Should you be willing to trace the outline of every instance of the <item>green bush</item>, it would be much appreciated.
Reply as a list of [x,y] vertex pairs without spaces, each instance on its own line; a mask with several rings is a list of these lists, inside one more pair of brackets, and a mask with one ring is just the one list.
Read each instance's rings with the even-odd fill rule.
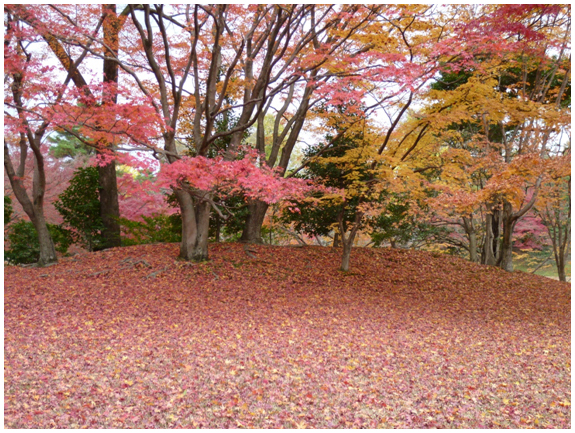
[[234,242],[239,241],[241,237],[249,211],[246,205],[245,197],[241,194],[237,194],[226,198],[222,200],[218,197],[215,197],[215,201],[223,204],[227,210],[227,219],[222,219],[217,212],[211,212],[209,223],[209,238],[213,240],[217,239]]
[[28,221],[21,220],[13,224],[12,224],[8,231],[7,236],[9,244],[9,249],[4,251],[4,257],[7,262],[14,264],[26,264],[38,262],[39,257],[39,245],[37,233],[32,223]]
[[154,243],[166,243],[181,242],[182,223],[180,214],[173,215],[156,215],[152,217],[143,217],[143,221],[135,221],[124,218],[120,218],[120,225],[123,233],[122,244],[127,246]]
[[[28,264],[35,263],[39,260],[40,250],[37,231],[32,223],[24,220],[20,220],[11,225],[7,233],[7,237],[9,245],[9,249],[4,251],[4,256],[5,260],[12,264]],[[54,243],[56,251],[66,255],[68,248],[72,242],[71,232],[57,225],[48,224],[48,229]]]
[[12,201],[10,197],[8,196],[4,196],[4,223],[5,227],[10,221],[13,213]]
[[66,254],[69,247],[74,243],[73,238],[73,232],[69,230],[64,228],[60,225],[48,224],[47,226],[53,241],[55,245],[55,250],[60,253]]
[[91,252],[104,245],[104,240],[100,232],[104,227],[100,214],[99,185],[99,175],[97,167],[86,167],[76,170],[68,188],[60,195],[54,206],[61,215],[64,221],[64,225],[72,229],[73,237],[74,242],[78,242]]

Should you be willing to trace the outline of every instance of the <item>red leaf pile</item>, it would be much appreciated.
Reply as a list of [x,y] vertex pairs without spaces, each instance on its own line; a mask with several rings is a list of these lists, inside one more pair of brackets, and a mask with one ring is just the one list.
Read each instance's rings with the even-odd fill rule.
[[340,251],[334,249],[256,246],[248,256],[240,244],[217,244],[210,247],[212,261],[200,264],[176,261],[178,245],[168,244],[119,248],[65,259],[58,265],[42,269],[11,267],[5,269],[5,427],[14,428],[276,427],[467,428],[570,427],[570,286],[550,279],[473,264],[460,259],[421,252],[386,249],[356,249],[352,255],[352,273],[339,272]]

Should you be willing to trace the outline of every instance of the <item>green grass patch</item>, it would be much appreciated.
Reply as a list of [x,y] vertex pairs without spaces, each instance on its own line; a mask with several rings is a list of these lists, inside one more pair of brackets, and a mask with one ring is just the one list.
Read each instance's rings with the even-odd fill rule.
[[[513,261],[514,269],[528,273],[533,273],[537,275],[553,278],[558,278],[558,272],[553,253],[551,249],[547,249],[542,251],[536,251],[538,250],[515,252],[513,254]],[[571,261],[569,256],[565,268],[567,278],[570,279],[571,273]]]

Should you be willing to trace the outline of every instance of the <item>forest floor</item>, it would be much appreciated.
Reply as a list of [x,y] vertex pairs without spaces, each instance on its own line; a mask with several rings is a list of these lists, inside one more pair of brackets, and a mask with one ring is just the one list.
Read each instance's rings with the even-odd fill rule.
[[49,268],[5,267],[5,362],[4,366],[5,428],[12,428],[287,427],[334,428],[338,427],[571,428],[570,284],[519,272],[511,273],[448,256],[415,251],[384,249],[353,249],[350,273],[339,272],[340,251],[331,248],[254,246],[248,255],[241,244],[210,244],[210,262],[195,264],[175,260],[179,247],[173,243],[119,248],[67,258]]

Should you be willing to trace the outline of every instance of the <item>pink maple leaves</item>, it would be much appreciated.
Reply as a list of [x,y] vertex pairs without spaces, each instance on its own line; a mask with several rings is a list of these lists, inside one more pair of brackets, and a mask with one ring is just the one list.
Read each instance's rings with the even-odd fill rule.
[[318,247],[294,248],[252,246],[256,259],[248,257],[240,243],[214,244],[211,261],[190,266],[173,259],[178,246],[165,244],[135,246],[76,256],[47,269],[7,267],[5,278],[5,422],[6,428],[227,428],[241,426],[247,428],[527,428],[570,428],[570,287],[564,283],[521,273],[510,273],[451,257],[439,257],[423,251],[361,248],[357,250],[357,270],[352,274],[338,273],[330,249]]
[[214,158],[207,158],[202,156],[190,157],[185,157],[169,165],[163,165],[158,177],[159,185],[180,188],[184,186],[201,191],[217,193],[224,196],[242,193],[248,198],[261,200],[269,204],[276,203],[283,199],[303,199],[310,191],[319,189],[308,180],[281,177],[278,171],[270,168],[265,164],[260,164],[260,158],[256,150],[247,148],[242,159],[228,160],[221,155]]
[[[146,148],[155,148],[153,137],[158,136],[160,130],[165,127],[146,97],[137,98],[132,95],[130,89],[116,87],[115,83],[102,83],[85,89],[72,88],[68,90],[67,96],[71,102],[57,105],[51,108],[51,120],[62,129],[74,133],[74,128],[78,129],[79,138],[83,139],[84,143],[96,147],[100,150],[106,149],[110,144],[129,144],[142,146]],[[112,103],[108,99],[115,94],[121,95],[124,102]]]

